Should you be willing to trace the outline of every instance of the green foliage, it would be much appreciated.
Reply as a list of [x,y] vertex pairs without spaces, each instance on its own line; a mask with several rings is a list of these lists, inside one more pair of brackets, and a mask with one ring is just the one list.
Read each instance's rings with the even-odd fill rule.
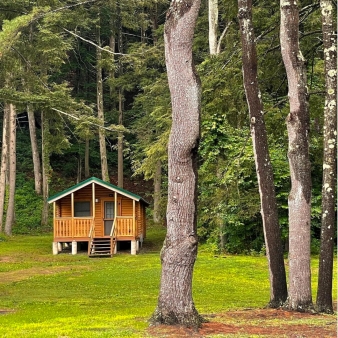
[[[51,163],[51,189],[55,192],[66,187],[68,182],[75,182],[82,169],[86,140],[90,140],[90,175],[100,175],[100,161],[96,112],[96,43],[99,29],[102,48],[103,88],[105,121],[107,149],[109,166],[113,174],[118,164],[116,152],[118,127],[119,91],[123,90],[125,168],[128,173],[149,180],[153,179],[158,161],[162,164],[162,189],[167,190],[167,146],[171,123],[171,100],[166,76],[163,35],[165,15],[169,3],[165,0],[136,2],[127,0],[86,3],[64,1],[15,1],[3,0],[0,18],[2,30],[0,34],[0,79],[3,85],[0,89],[0,100],[15,103],[19,114],[25,112],[29,103],[35,113],[38,139],[41,140],[41,113],[48,121],[50,131],[46,136],[46,151]],[[194,37],[193,55],[202,85],[202,102],[199,183],[198,228],[199,236],[212,250],[219,251],[255,253],[264,252],[259,196],[249,127],[247,106],[242,81],[242,67],[237,14],[238,8],[237,1],[219,0],[218,39],[227,24],[232,23],[221,42],[221,54],[210,57],[208,49],[208,5],[203,1]],[[287,152],[288,144],[285,119],[289,111],[287,82],[279,45],[279,1],[264,1],[254,4],[253,19],[257,44],[259,82],[263,103],[279,211],[279,218],[284,243],[288,238],[288,197],[290,186]],[[311,119],[310,132],[310,152],[312,167],[312,232],[314,252],[319,234],[321,210],[322,140],[324,71],[319,4],[307,1],[301,4],[307,8],[301,11],[301,48],[307,60],[309,98]],[[24,184],[22,177],[30,177],[33,169],[27,128],[20,125],[22,132],[18,133],[18,161],[20,208],[24,208],[23,200],[30,201],[31,188]],[[37,213],[31,220],[16,226],[26,232],[36,228]],[[32,209],[38,209],[38,201],[32,198]],[[162,212],[164,216],[166,199],[163,195]]]
[[27,180],[27,177],[18,174],[17,179],[17,186],[15,196],[15,224],[13,228],[13,234],[34,234],[46,232],[51,230],[52,226],[52,220],[47,228],[41,228],[41,219],[42,201],[42,197],[37,195],[34,189],[34,180],[32,179]]

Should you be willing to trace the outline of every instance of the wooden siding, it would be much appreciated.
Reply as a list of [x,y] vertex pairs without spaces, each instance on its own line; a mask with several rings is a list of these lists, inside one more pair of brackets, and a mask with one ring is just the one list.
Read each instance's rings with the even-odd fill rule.
[[62,198],[60,201],[60,217],[71,217],[71,196],[69,196]]
[[133,216],[133,200],[129,199],[125,197],[122,197],[121,200],[121,216]]

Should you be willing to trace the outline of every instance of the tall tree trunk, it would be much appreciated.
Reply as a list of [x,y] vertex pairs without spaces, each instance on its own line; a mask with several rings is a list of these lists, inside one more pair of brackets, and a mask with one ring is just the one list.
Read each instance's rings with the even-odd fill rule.
[[161,184],[162,168],[162,164],[160,159],[156,163],[156,170],[154,176],[154,197],[153,195],[154,202],[153,219],[154,223],[160,223],[161,221],[160,209],[161,195]]
[[29,125],[30,137],[32,152],[33,165],[35,182],[35,190],[37,194],[41,195],[42,191],[41,184],[42,183],[40,159],[38,148],[36,133],[35,121],[34,112],[31,105],[29,104],[28,103],[27,108],[28,119]]
[[3,230],[3,225],[5,201],[6,187],[7,174],[8,166],[8,157],[9,139],[8,135],[9,129],[9,104],[5,103],[4,106],[3,129],[2,140],[1,167],[0,170],[0,232],[4,231]]
[[12,234],[12,230],[13,224],[15,220],[15,196],[16,174],[16,108],[11,102],[9,105],[9,155],[9,197],[7,211],[6,215],[5,234],[10,235]]
[[[114,68],[109,71],[109,78],[110,86],[109,91],[110,89],[110,96],[113,110],[115,108],[113,100],[114,92],[114,84],[113,80],[115,77],[115,70]],[[109,46],[111,50],[111,51],[115,52],[115,36],[112,27],[112,30],[109,41]],[[113,58],[112,62],[114,62],[115,57],[113,53],[112,59]],[[113,23],[110,24],[113,25]]]
[[84,171],[85,178],[89,178],[90,174],[89,160],[90,152],[90,140],[87,138],[86,137],[85,144],[85,151],[84,168],[85,173]]
[[[96,69],[97,73],[97,102],[98,118],[101,122],[102,126],[104,125],[104,118],[103,95],[103,80],[102,76],[101,55],[101,51],[98,47],[96,52],[97,58],[97,65]],[[109,176],[107,159],[107,155],[105,137],[105,131],[103,128],[99,128],[99,142],[100,148],[101,166],[101,170],[102,180],[109,182]],[[97,29],[97,42],[98,46],[101,46],[100,29]]]
[[[161,217],[161,209],[162,191],[161,186],[162,188],[162,162],[159,158],[156,162],[155,166],[154,181],[154,192],[153,197],[154,203],[153,216],[153,220],[155,224],[159,224],[162,220],[163,222],[163,217]],[[155,3],[153,8],[151,20],[152,20],[152,26],[154,32],[158,27],[158,5]],[[153,44],[155,47],[157,43],[157,39],[156,34],[153,34]]]
[[[122,132],[119,132],[118,135],[118,187],[123,188],[124,168],[123,169],[124,164],[123,157],[123,140],[124,136]],[[123,126],[123,100],[122,89],[120,89],[119,92],[119,121],[118,121],[120,126]]]
[[336,161],[337,145],[336,147],[337,107],[337,59],[336,42],[333,23],[333,5],[331,0],[321,0],[320,4],[322,13],[322,24],[324,55],[326,92],[324,112],[324,125],[323,129],[324,145],[323,170],[322,197],[322,212],[321,235],[318,281],[317,304],[317,311],[324,313],[333,313],[332,292],[333,264],[334,242],[334,236],[336,223],[335,214],[336,188]]
[[269,306],[276,308],[281,306],[287,300],[287,287],[280,228],[279,226],[278,211],[274,185],[273,170],[269,154],[267,135],[264,118],[263,105],[259,88],[257,69],[257,57],[254,32],[252,20],[252,0],[239,0],[238,3],[239,10],[238,15],[240,23],[242,46],[243,80],[249,110],[251,130],[255,161],[261,205],[261,209],[267,257],[269,265],[270,291],[270,299]]
[[209,31],[209,50],[211,55],[213,55],[217,54],[217,39],[218,19],[218,0],[208,0],[208,11]]
[[[123,189],[123,178],[124,174],[123,161],[123,140],[124,136],[122,132],[119,132],[118,135],[118,186]],[[118,19],[119,23],[118,24],[119,28],[118,37],[118,49],[119,53],[123,53],[123,44],[122,27],[122,23],[121,8],[118,4]],[[123,127],[123,89],[120,87],[118,91],[119,107],[119,113],[118,124]],[[119,63],[119,76],[123,76],[123,66],[120,58]]]
[[49,194],[49,180],[50,166],[49,153],[50,145],[49,126],[49,122],[46,116],[45,112],[41,113],[42,135],[42,186],[43,206],[42,210],[41,223],[42,227],[48,226],[48,219],[49,205],[47,201]]
[[194,29],[200,5],[200,0],[173,0],[167,13],[164,36],[165,42],[165,51],[168,80],[171,95],[172,109],[172,125],[168,148],[168,193],[167,216],[167,233],[161,253],[162,272],[160,290],[157,307],[152,317],[152,322],[172,325],[177,324],[189,327],[199,327],[202,320],[195,307],[192,297],[192,281],[193,269],[197,253],[197,236],[196,232],[197,200],[197,152],[200,135],[200,112],[201,88],[199,79],[195,71],[192,56],[192,46]]
[[79,154],[78,161],[77,176],[77,183],[81,182],[82,178],[82,161],[80,153]]
[[[42,191],[42,187],[41,186],[42,182],[41,171],[40,159],[37,140],[35,122],[34,111],[32,105],[28,103],[27,106],[27,112],[29,125],[30,137],[32,153],[33,166],[34,174],[35,190],[38,195],[41,195]],[[33,37],[33,26],[34,25],[30,24],[29,29],[29,41],[32,45]],[[26,85],[23,79],[23,84],[29,94],[30,91],[29,86]],[[27,63],[26,69],[29,73],[30,69]]]
[[150,18],[152,25],[152,35],[154,47],[157,43],[157,37],[154,33],[158,28],[158,5],[155,1],[154,6],[154,7],[152,11],[151,20]]
[[291,2],[287,0],[280,0],[281,14],[280,36],[282,56],[288,80],[290,111],[287,118],[288,143],[288,155],[291,179],[291,189],[288,200],[289,212],[289,291],[286,306],[289,310],[305,311],[312,310],[310,255],[310,246],[311,234],[310,230],[311,214],[311,172],[309,156],[309,115],[307,85],[305,61],[299,47],[299,10],[296,2]]

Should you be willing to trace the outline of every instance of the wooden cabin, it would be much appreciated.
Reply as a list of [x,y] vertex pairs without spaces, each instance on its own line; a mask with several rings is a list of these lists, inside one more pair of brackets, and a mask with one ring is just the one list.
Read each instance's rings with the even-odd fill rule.
[[146,235],[146,220],[145,209],[149,204],[139,196],[128,191],[94,177],[92,177],[65,190],[49,198],[47,203],[53,203],[53,226],[54,232],[53,249],[53,253],[56,254],[61,251],[63,247],[71,244],[72,253],[77,254],[78,244],[84,242],[88,243],[88,256],[108,255],[110,256],[117,251],[121,242],[129,242],[130,246],[131,254],[136,254]]

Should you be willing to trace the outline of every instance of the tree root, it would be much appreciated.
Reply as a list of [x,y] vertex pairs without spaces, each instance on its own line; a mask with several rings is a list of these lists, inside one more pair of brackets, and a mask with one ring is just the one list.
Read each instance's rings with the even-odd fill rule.
[[152,316],[149,321],[151,325],[168,325],[175,326],[175,325],[197,330],[201,327],[203,322],[204,323],[208,321],[202,317],[195,309],[189,312],[181,313],[174,313],[173,311],[169,312],[165,311],[161,311],[157,308]]

